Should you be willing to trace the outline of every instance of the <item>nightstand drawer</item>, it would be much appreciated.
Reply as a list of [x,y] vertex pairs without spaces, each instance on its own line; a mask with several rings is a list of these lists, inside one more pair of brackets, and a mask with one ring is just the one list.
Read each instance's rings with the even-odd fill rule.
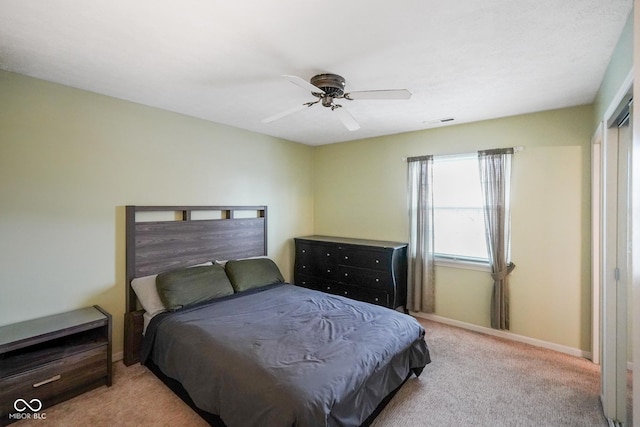
[[68,356],[41,366],[41,367],[0,379],[0,413],[6,414],[14,411],[13,404],[16,399],[24,399],[28,402],[32,399],[39,399],[45,408],[58,402],[63,395],[68,392],[104,378],[106,382],[108,371],[108,361],[107,344],[90,350]]

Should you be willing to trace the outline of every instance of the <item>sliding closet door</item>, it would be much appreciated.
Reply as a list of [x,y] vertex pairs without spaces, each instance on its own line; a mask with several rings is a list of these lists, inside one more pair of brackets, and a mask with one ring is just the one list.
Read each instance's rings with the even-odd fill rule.
[[601,238],[602,248],[601,276],[602,292],[602,400],[605,416],[619,425],[627,425],[627,364],[630,359],[630,333],[632,306],[629,302],[631,281],[630,274],[630,188],[629,184],[630,170],[630,149],[632,140],[631,117],[632,110],[630,98],[627,98],[615,114],[607,129],[602,148],[603,208],[601,215],[603,223]]
[[626,115],[618,125],[618,241],[617,256],[620,269],[617,290],[618,307],[617,330],[618,351],[616,367],[616,388],[617,414],[624,414],[624,418],[620,419],[627,425],[631,425],[631,420],[627,420],[628,374],[628,364],[631,360],[631,327],[630,316],[632,312],[631,299],[631,283],[630,252],[631,248],[630,231],[630,166],[630,151],[632,140],[632,127],[630,118],[631,110],[630,104]]

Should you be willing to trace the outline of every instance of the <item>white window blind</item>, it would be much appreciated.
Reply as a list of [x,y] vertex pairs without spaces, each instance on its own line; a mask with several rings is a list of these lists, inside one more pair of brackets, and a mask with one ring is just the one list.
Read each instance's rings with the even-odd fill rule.
[[435,256],[441,258],[465,261],[488,262],[488,258],[486,246],[482,196],[477,155],[475,153],[470,155],[434,157],[433,176],[434,222]]

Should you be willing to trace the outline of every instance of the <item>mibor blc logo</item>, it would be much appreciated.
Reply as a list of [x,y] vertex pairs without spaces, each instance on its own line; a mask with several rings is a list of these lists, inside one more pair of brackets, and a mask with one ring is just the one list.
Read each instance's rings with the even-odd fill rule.
[[41,400],[33,398],[28,401],[24,399],[20,398],[15,400],[13,406],[16,412],[8,414],[8,418],[12,420],[29,419],[46,419],[46,413],[40,413],[40,411],[43,407]]

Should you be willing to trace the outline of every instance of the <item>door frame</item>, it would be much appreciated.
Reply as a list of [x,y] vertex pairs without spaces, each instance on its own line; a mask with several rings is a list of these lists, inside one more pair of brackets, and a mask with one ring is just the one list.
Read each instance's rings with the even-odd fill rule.
[[[614,276],[618,266],[614,255],[617,251],[616,240],[610,238],[617,235],[618,205],[618,129],[609,127],[619,113],[619,109],[633,88],[633,71],[631,71],[612,100],[592,138],[592,186],[591,190],[592,206],[592,361],[601,365],[601,399],[604,412],[611,424],[611,418],[626,419],[626,397],[622,401],[618,385],[622,380],[626,385],[626,373],[623,377],[618,366],[622,364],[626,372],[627,364],[627,352],[621,353],[617,347],[617,342],[627,341],[619,333],[617,326],[623,320],[624,334],[628,333],[625,319],[618,319],[616,288],[606,284],[618,281]],[[622,212],[633,219],[633,207],[634,199],[640,207],[640,201],[633,198],[633,188],[640,188],[640,184],[635,185],[632,175],[629,191],[629,200],[632,212]],[[633,268],[634,260],[633,255],[629,259],[628,271],[623,271],[625,279],[634,283],[632,276],[640,267],[639,263]],[[635,142],[638,128],[631,123],[634,134],[634,139],[627,152],[640,158],[640,151],[632,148],[639,146]],[[630,231],[640,235],[639,227],[632,227]],[[634,310],[634,319],[638,319],[638,310]],[[634,340],[634,349],[638,347],[638,340]],[[639,121],[634,116],[630,120]],[[634,398],[637,391],[634,386]],[[628,425],[633,420],[626,420]],[[640,251],[636,251],[636,259]],[[606,319],[602,313],[607,313]],[[633,174],[633,170],[627,172]]]
[[601,328],[601,285],[600,276],[602,228],[601,216],[602,196],[602,170],[601,166],[602,156],[602,148],[604,137],[603,123],[601,122],[591,140],[591,213],[592,217],[591,232],[591,285],[592,307],[591,352],[591,359],[594,364],[600,365],[601,353],[601,337],[602,333]]

